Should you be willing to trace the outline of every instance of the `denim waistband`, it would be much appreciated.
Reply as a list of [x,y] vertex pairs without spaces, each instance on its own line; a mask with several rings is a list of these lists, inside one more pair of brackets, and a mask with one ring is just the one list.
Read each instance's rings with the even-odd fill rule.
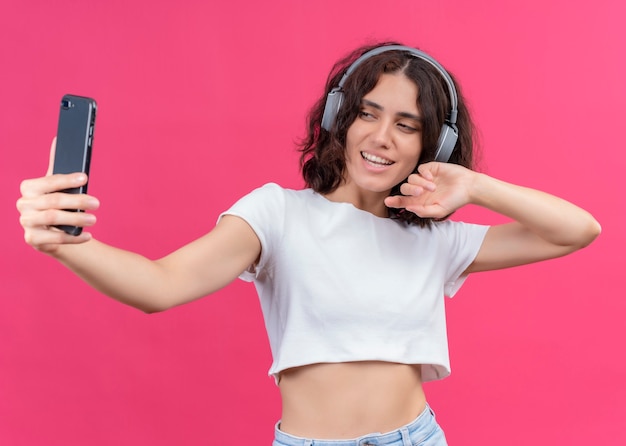
[[432,444],[445,444],[445,438],[435,419],[434,411],[427,405],[423,412],[413,421],[408,424],[390,432],[384,433],[374,433],[361,436],[353,439],[331,440],[319,440],[294,436],[281,431],[279,428],[280,422],[276,424],[275,431],[275,439],[272,446],[389,446],[409,446],[422,443],[426,439],[432,436],[436,431],[440,431],[440,436],[443,441]]

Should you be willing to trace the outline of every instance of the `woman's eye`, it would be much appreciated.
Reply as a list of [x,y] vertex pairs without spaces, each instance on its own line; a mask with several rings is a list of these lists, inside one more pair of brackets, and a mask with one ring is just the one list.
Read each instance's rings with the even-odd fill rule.
[[419,129],[413,126],[403,123],[399,123],[398,125],[403,131],[410,132],[415,132],[419,131]]
[[360,111],[359,114],[360,117],[364,119],[373,119],[374,117],[372,114],[365,111]]

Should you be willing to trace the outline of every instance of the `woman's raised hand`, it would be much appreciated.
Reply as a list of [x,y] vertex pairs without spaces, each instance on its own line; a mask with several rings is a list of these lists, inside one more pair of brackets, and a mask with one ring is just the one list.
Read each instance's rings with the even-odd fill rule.
[[79,236],[73,236],[55,228],[54,225],[65,225],[87,227],[94,225],[96,221],[95,215],[85,212],[71,212],[64,209],[78,209],[84,211],[93,211],[99,207],[99,201],[94,197],[83,194],[67,194],[59,191],[84,185],[87,181],[87,177],[84,173],[62,174],[52,175],[56,142],[56,137],[51,146],[49,167],[45,177],[24,180],[20,185],[21,196],[17,201],[16,205],[20,215],[20,223],[24,229],[24,238],[27,243],[36,249],[49,254],[54,254],[61,245],[83,243],[91,239],[91,234],[83,231]]
[[423,164],[418,167],[418,173],[410,175],[406,183],[402,184],[400,190],[403,195],[387,197],[385,203],[388,207],[397,208],[404,208],[423,218],[444,218],[463,206],[470,203],[470,196],[473,179],[476,173],[464,167],[453,164],[433,162]]

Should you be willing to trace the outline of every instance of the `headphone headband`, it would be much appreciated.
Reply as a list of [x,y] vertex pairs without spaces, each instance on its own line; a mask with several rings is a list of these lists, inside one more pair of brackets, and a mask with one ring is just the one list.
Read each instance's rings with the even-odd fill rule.
[[458,95],[452,79],[445,69],[433,58],[429,55],[417,49],[401,45],[387,45],[375,48],[365,53],[355,60],[348,68],[342,77],[337,87],[333,88],[328,94],[322,119],[321,126],[329,132],[333,126],[337,115],[343,102],[343,86],[348,78],[365,60],[382,53],[389,51],[402,51],[407,52],[414,57],[425,61],[435,68],[443,78],[448,87],[450,103],[450,109],[445,122],[441,130],[435,154],[435,161],[447,162],[453,150],[458,138],[458,131],[456,124],[458,109]]
[[348,78],[365,60],[382,53],[389,51],[402,51],[410,53],[414,57],[418,58],[427,62],[435,68],[443,78],[447,85],[451,104],[451,109],[448,120],[451,124],[456,124],[458,101],[457,93],[452,79],[443,66],[428,54],[414,48],[401,45],[388,45],[375,48],[365,53],[355,60],[346,71],[337,86],[341,89]]

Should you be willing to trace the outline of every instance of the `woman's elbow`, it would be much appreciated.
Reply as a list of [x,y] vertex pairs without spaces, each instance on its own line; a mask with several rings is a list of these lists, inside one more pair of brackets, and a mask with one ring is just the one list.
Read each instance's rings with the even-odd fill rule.
[[149,315],[162,312],[167,310],[164,308],[149,307],[146,307],[142,308],[137,308],[145,314]]
[[589,220],[580,231],[579,235],[573,247],[575,251],[576,250],[584,248],[592,243],[601,233],[602,229],[600,223],[593,217],[589,216]]
[[161,300],[153,298],[147,301],[137,302],[125,302],[129,305],[142,312],[146,314],[153,314],[163,312],[175,306],[171,303],[166,300]]
[[178,305],[175,304],[167,303],[167,302],[162,304],[158,303],[151,302],[151,303],[137,307],[139,310],[146,314],[151,314],[160,313],[168,310]]

